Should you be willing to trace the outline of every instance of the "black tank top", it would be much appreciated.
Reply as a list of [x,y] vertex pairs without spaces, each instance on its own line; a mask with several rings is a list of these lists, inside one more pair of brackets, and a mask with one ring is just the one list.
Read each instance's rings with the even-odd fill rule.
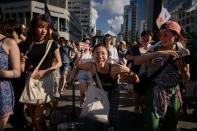
[[[109,62],[109,69],[107,73],[99,73],[96,68],[96,71],[97,73],[101,82],[102,86],[105,91],[108,91],[113,89],[117,87],[117,79],[112,78],[111,75],[111,65]],[[97,87],[98,86],[97,79],[96,81],[96,77],[94,74],[93,78],[96,83]]]

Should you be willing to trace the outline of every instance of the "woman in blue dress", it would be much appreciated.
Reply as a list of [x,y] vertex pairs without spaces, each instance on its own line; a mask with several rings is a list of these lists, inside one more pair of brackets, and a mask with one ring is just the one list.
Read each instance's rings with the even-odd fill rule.
[[9,29],[2,25],[0,29],[0,131],[4,130],[4,129],[6,126],[10,115],[13,114],[14,102],[14,96],[13,89],[11,83],[9,79],[14,78],[18,78],[20,75],[20,54],[19,49],[17,45],[16,41],[15,41],[4,34],[9,34],[6,32],[10,30]]

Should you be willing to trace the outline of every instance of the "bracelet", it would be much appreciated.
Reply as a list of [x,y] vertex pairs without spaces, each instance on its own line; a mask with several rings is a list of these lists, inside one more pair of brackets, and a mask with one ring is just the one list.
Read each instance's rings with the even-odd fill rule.
[[16,78],[16,70],[11,70],[13,74],[12,78]]

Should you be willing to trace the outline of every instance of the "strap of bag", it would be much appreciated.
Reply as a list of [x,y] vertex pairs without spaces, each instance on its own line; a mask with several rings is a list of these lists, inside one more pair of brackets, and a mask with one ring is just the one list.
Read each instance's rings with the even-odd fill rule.
[[167,65],[173,61],[173,57],[171,57],[173,56],[169,57],[165,63],[164,63],[162,67],[161,67],[156,71],[152,74],[151,75],[149,78],[152,79],[156,77]]
[[40,61],[39,63],[34,70],[32,74],[34,74],[39,68],[46,57],[46,56],[48,53],[52,45],[53,41],[54,40],[49,40],[47,44],[46,50],[44,55]]
[[34,44],[36,43],[34,42],[32,42],[27,51],[26,51],[24,56],[28,56],[27,55],[31,50],[32,49]]
[[97,83],[99,87],[97,87],[104,90],[102,86],[101,82],[96,70],[95,64],[93,64],[93,66],[95,73]]

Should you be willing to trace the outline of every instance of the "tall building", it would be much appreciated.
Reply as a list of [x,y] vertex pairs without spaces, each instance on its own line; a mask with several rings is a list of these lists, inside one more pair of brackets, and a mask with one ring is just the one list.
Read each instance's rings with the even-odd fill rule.
[[92,13],[91,15],[92,9],[91,11],[92,5],[92,1],[90,0],[68,0],[68,10],[73,13],[80,19],[83,31],[83,35],[90,35],[91,33],[91,19]]
[[[76,18],[70,13],[69,12],[67,8],[68,7],[67,0],[49,0],[48,3],[48,7],[52,17],[52,24],[55,30],[56,29],[59,33],[59,35],[66,38],[66,39],[70,39],[71,38],[76,41],[80,41],[81,40],[82,30],[80,22],[76,22],[78,21],[80,21]],[[28,27],[32,18],[36,15],[39,14],[44,14],[44,3],[42,3],[46,0],[14,0],[16,1],[10,0],[1,0],[0,3],[0,8],[3,15],[3,19],[7,19],[11,18],[15,19],[20,23],[25,25]]]
[[162,0],[146,0],[146,14],[145,25],[146,29],[147,29],[153,32],[158,32],[159,29],[158,28],[156,24],[156,19],[158,16],[161,10],[162,2]]
[[137,3],[136,8],[137,6],[136,13],[137,18],[136,21],[136,26],[137,30],[136,28],[137,33],[136,31],[137,35],[137,39],[141,38],[140,37],[141,32],[144,30],[145,30],[145,18],[146,14],[145,16],[146,8],[146,0],[137,0]]
[[[184,30],[184,31],[189,32],[197,33],[197,1],[195,0],[165,0],[165,8],[166,6],[171,15],[172,19],[178,22]],[[193,7],[195,8],[192,8]]]
[[123,26],[123,30],[122,35],[123,33],[123,39],[128,42],[129,41],[135,40],[136,38],[136,34],[137,36],[136,31],[137,33],[136,28],[136,1],[131,0],[130,3],[130,5],[128,5],[124,6],[124,19]]

